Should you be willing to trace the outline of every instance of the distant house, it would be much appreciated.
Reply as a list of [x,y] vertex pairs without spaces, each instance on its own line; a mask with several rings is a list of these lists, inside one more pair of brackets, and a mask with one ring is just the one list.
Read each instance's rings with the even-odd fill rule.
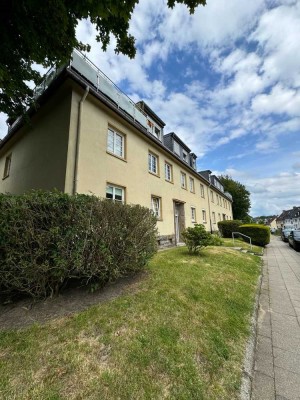
[[300,229],[300,207],[298,207],[294,206],[292,209],[288,210],[283,210],[283,211],[277,219],[277,222],[280,226],[280,228],[284,228],[286,225],[291,226],[295,229]]
[[204,224],[208,231],[217,230],[217,221],[232,219],[232,196],[225,192],[221,183],[209,170],[197,172],[196,163],[197,157],[179,137],[173,132],[165,134],[165,123],[144,101],[134,103],[82,54],[75,50],[71,62],[59,69],[50,71],[42,85],[35,90],[38,108],[30,110],[30,125],[19,118],[10,125],[7,135],[0,144],[0,168],[3,178],[0,182],[0,192],[18,194],[33,189],[51,190],[55,188],[68,194],[83,193],[92,193],[100,197],[122,202],[142,205],[151,208],[156,216],[160,244],[175,244],[181,241],[181,233],[184,228],[199,223]]

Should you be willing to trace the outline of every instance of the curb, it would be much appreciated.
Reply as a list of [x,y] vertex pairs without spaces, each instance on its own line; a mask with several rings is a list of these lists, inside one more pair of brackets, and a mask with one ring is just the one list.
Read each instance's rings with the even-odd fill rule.
[[[240,400],[250,400],[252,391],[252,384],[254,365],[254,359],[255,349],[257,337],[257,325],[259,306],[259,299],[261,291],[262,280],[263,272],[262,268],[257,284],[257,288],[255,298],[255,302],[252,314],[250,321],[250,336],[248,340],[246,345],[244,361],[243,365],[242,380],[240,392]],[[263,262],[262,267],[263,269]]]

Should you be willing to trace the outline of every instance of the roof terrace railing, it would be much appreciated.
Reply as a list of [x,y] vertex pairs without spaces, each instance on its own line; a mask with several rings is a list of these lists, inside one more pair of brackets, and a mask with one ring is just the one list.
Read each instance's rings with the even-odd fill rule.
[[97,91],[101,91],[103,93],[117,105],[117,107],[121,109],[131,116],[134,120],[139,122],[144,128],[148,130],[148,125],[147,120],[150,118],[123,92],[95,65],[82,53],[77,50],[73,50],[72,59],[70,63],[70,66],[82,75],[95,87]]
[[[64,68],[74,69],[76,71],[91,83],[97,91],[101,92],[119,108],[132,117],[134,121],[136,121],[148,131],[152,133],[150,128],[154,123],[138,105],[137,105],[123,92],[95,65],[82,53],[78,50],[74,50],[70,62],[58,68],[54,66],[49,69],[40,85],[37,85],[34,90],[34,99],[36,100],[49,86]],[[16,125],[18,124],[22,117],[18,117],[9,128],[9,131]]]

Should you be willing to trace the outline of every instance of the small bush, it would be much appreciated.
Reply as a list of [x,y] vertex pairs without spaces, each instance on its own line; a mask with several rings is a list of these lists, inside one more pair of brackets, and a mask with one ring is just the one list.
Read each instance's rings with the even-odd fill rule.
[[222,246],[224,242],[223,242],[222,238],[218,235],[214,234],[211,235],[211,240],[210,245],[215,246]]
[[211,235],[210,233],[206,231],[204,226],[200,224],[195,224],[194,228],[189,227],[182,232],[182,235],[186,245],[187,246],[190,253],[198,253],[202,248],[207,246],[211,244]]
[[239,230],[240,225],[242,225],[242,222],[238,220],[223,220],[225,221],[220,221],[218,222],[218,226],[221,236],[225,238],[232,238],[232,233],[234,232],[238,232]]
[[239,226],[239,232],[248,236],[251,238],[253,244],[264,247],[266,245],[270,242],[270,230],[268,226],[261,225],[255,224],[248,224],[244,225]]
[[106,200],[101,200],[95,196],[81,195],[71,196],[58,192],[46,192],[37,191],[18,196],[0,194],[0,293],[22,292],[37,297],[45,297],[59,291],[69,279],[75,278],[85,283],[92,281],[100,285],[135,272],[143,268],[156,250],[156,219],[149,209],[140,206],[126,205]]

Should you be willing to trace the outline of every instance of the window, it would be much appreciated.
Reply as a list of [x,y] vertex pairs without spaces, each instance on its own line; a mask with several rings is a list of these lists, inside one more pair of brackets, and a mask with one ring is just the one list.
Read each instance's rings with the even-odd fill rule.
[[3,179],[8,177],[10,173],[11,162],[12,154],[10,154],[6,157],[5,162],[4,170]]
[[212,212],[212,222],[215,223],[216,223],[216,219],[215,212]]
[[190,191],[194,193],[195,192],[194,179],[190,177]]
[[202,217],[203,223],[206,223],[206,211],[204,210],[202,210]]
[[219,195],[217,193],[216,197],[217,201],[217,205],[219,205]]
[[204,188],[203,184],[200,184],[200,194],[202,198],[206,197],[204,195]]
[[173,179],[172,174],[172,166],[170,164],[166,163],[165,164],[165,179],[170,182],[172,182]]
[[186,189],[187,185],[186,184],[186,174],[182,172],[181,173],[181,187],[185,189]]
[[222,214],[218,213],[218,220],[221,221],[221,215]]
[[157,175],[158,175],[158,157],[151,153],[149,153],[148,158],[148,168],[149,172],[151,172]]
[[214,202],[214,194],[212,190],[210,191],[211,197],[211,202]]
[[173,143],[174,152],[178,155],[180,155],[180,148],[179,144],[175,141],[173,142],[174,144]]
[[124,188],[123,188],[108,184],[106,187],[106,198],[109,199],[116,201],[123,202],[124,202]]
[[187,161],[188,163],[187,152],[183,150],[182,155],[183,155],[183,159],[186,163]]
[[116,155],[116,156],[124,158],[124,136],[113,130],[114,129],[108,128],[107,150],[110,152]]
[[196,162],[195,158],[192,158],[192,168],[195,169],[196,169]]
[[192,222],[196,222],[196,209],[195,207],[191,207],[191,218]]
[[161,197],[151,196],[151,208],[155,216],[159,219],[161,219]]

